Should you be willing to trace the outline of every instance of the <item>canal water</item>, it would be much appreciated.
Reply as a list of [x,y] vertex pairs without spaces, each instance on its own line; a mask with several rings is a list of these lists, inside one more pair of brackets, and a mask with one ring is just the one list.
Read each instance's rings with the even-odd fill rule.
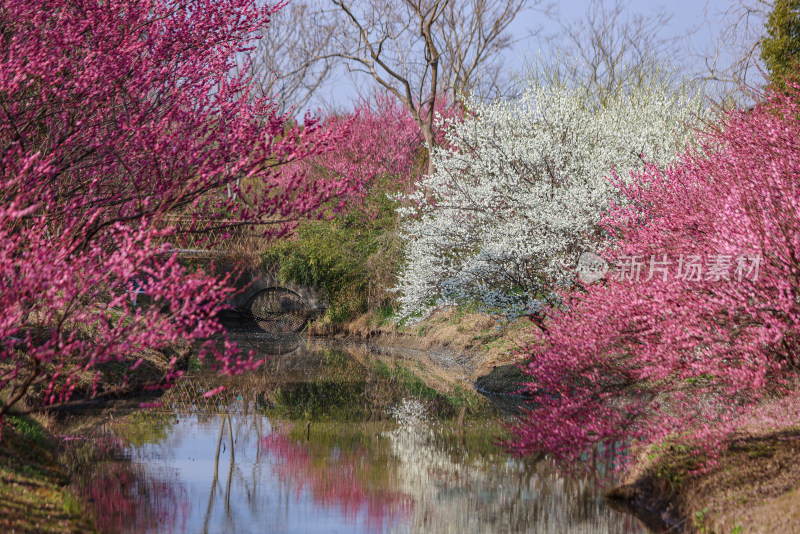
[[[603,503],[601,484],[603,469],[595,469],[596,477],[582,478],[561,475],[547,460],[520,459],[508,455],[499,444],[504,435],[504,414],[464,384],[442,394],[425,380],[411,353],[377,353],[369,347],[310,342],[302,338],[277,339],[257,334],[240,334],[237,342],[270,358],[260,371],[222,380],[194,364],[192,378],[160,397],[161,406],[150,410],[103,411],[92,440],[76,434],[73,454],[83,457],[82,468],[73,476],[75,489],[88,500],[103,532],[168,532],[383,533],[489,533],[493,532],[580,533],[637,533],[646,531],[633,517],[615,512]],[[207,399],[203,394],[223,383],[225,392]]]

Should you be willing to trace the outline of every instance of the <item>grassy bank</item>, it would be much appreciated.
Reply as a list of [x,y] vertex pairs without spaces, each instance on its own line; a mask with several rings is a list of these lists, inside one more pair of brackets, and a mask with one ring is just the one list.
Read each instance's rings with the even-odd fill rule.
[[0,444],[0,532],[94,532],[93,524],[82,503],[67,487],[70,478],[66,467],[59,463],[56,451],[57,440],[40,421],[35,418],[8,416],[2,426],[2,440]]
[[771,432],[744,430],[727,442],[725,451],[711,469],[701,469],[707,459],[685,445],[677,442],[660,448],[654,448],[644,453],[624,484],[611,490],[608,495],[614,505],[632,512],[646,520],[658,516],[676,530],[709,534],[800,532],[800,465],[797,461],[800,451],[800,426]]
[[[517,352],[524,343],[537,343],[541,339],[540,334],[525,317],[509,323],[496,318],[455,308],[448,308],[436,312],[426,319],[412,325],[399,325],[377,312],[366,313],[348,322],[338,323],[327,321],[318,321],[310,324],[306,332],[312,336],[322,336],[376,343],[444,354],[457,360],[467,373],[467,378],[473,381],[483,378],[488,386],[502,388],[507,381],[503,377],[509,376],[508,369],[523,360]],[[496,385],[486,378],[499,368],[505,369]]]

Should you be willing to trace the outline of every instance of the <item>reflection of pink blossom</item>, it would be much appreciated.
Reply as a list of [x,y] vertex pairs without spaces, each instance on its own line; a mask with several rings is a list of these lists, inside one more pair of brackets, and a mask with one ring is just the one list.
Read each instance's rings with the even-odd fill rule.
[[368,472],[370,468],[369,461],[364,451],[348,452],[341,451],[336,457],[326,456],[322,462],[315,461],[308,446],[291,440],[279,433],[273,433],[263,439],[261,443],[263,449],[268,451],[278,459],[275,468],[280,479],[294,483],[297,497],[305,487],[309,491],[315,503],[326,508],[338,507],[344,515],[355,521],[358,513],[366,507],[368,531],[381,531],[384,526],[409,515],[413,506],[413,499],[409,496],[383,489],[372,488],[368,483],[364,483],[359,475],[365,468]]
[[225,386],[220,386],[216,388],[215,388],[204,393],[203,396],[204,398],[208,398],[213,396],[225,390]]
[[156,479],[144,474],[139,467],[126,462],[112,461],[94,467],[93,472],[81,485],[80,494],[91,506],[94,512],[96,526],[100,532],[118,532],[132,528],[140,532],[150,530],[176,532],[184,532],[191,508],[185,488],[165,480]]

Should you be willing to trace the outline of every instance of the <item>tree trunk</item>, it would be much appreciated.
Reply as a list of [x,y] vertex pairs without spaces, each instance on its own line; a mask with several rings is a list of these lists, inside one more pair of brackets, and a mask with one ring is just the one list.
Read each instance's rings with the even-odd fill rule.
[[431,154],[431,150],[435,145],[433,131],[433,117],[432,113],[429,117],[425,117],[421,122],[420,127],[426,146],[428,153],[428,163],[427,174],[433,174],[434,170]]

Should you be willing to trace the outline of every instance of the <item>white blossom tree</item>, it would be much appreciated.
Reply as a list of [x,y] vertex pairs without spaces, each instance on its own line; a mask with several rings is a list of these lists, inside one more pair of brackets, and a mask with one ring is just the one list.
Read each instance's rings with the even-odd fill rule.
[[524,78],[520,96],[506,101],[482,102],[474,98],[468,101],[468,117],[440,121],[447,134],[445,146],[431,148],[435,173],[425,176],[417,193],[412,198],[414,207],[403,209],[407,262],[398,284],[403,317],[427,313],[432,307],[472,303],[482,311],[511,317],[535,311],[556,287],[571,283],[573,275],[561,265],[575,260],[581,252],[594,248],[600,235],[597,225],[610,200],[617,200],[610,178],[613,169],[623,181],[646,162],[667,165],[693,138],[693,126],[704,114],[704,100],[701,94],[665,81],[675,78],[656,67],[631,86],[621,86],[612,94],[595,95],[582,88],[531,73]]

